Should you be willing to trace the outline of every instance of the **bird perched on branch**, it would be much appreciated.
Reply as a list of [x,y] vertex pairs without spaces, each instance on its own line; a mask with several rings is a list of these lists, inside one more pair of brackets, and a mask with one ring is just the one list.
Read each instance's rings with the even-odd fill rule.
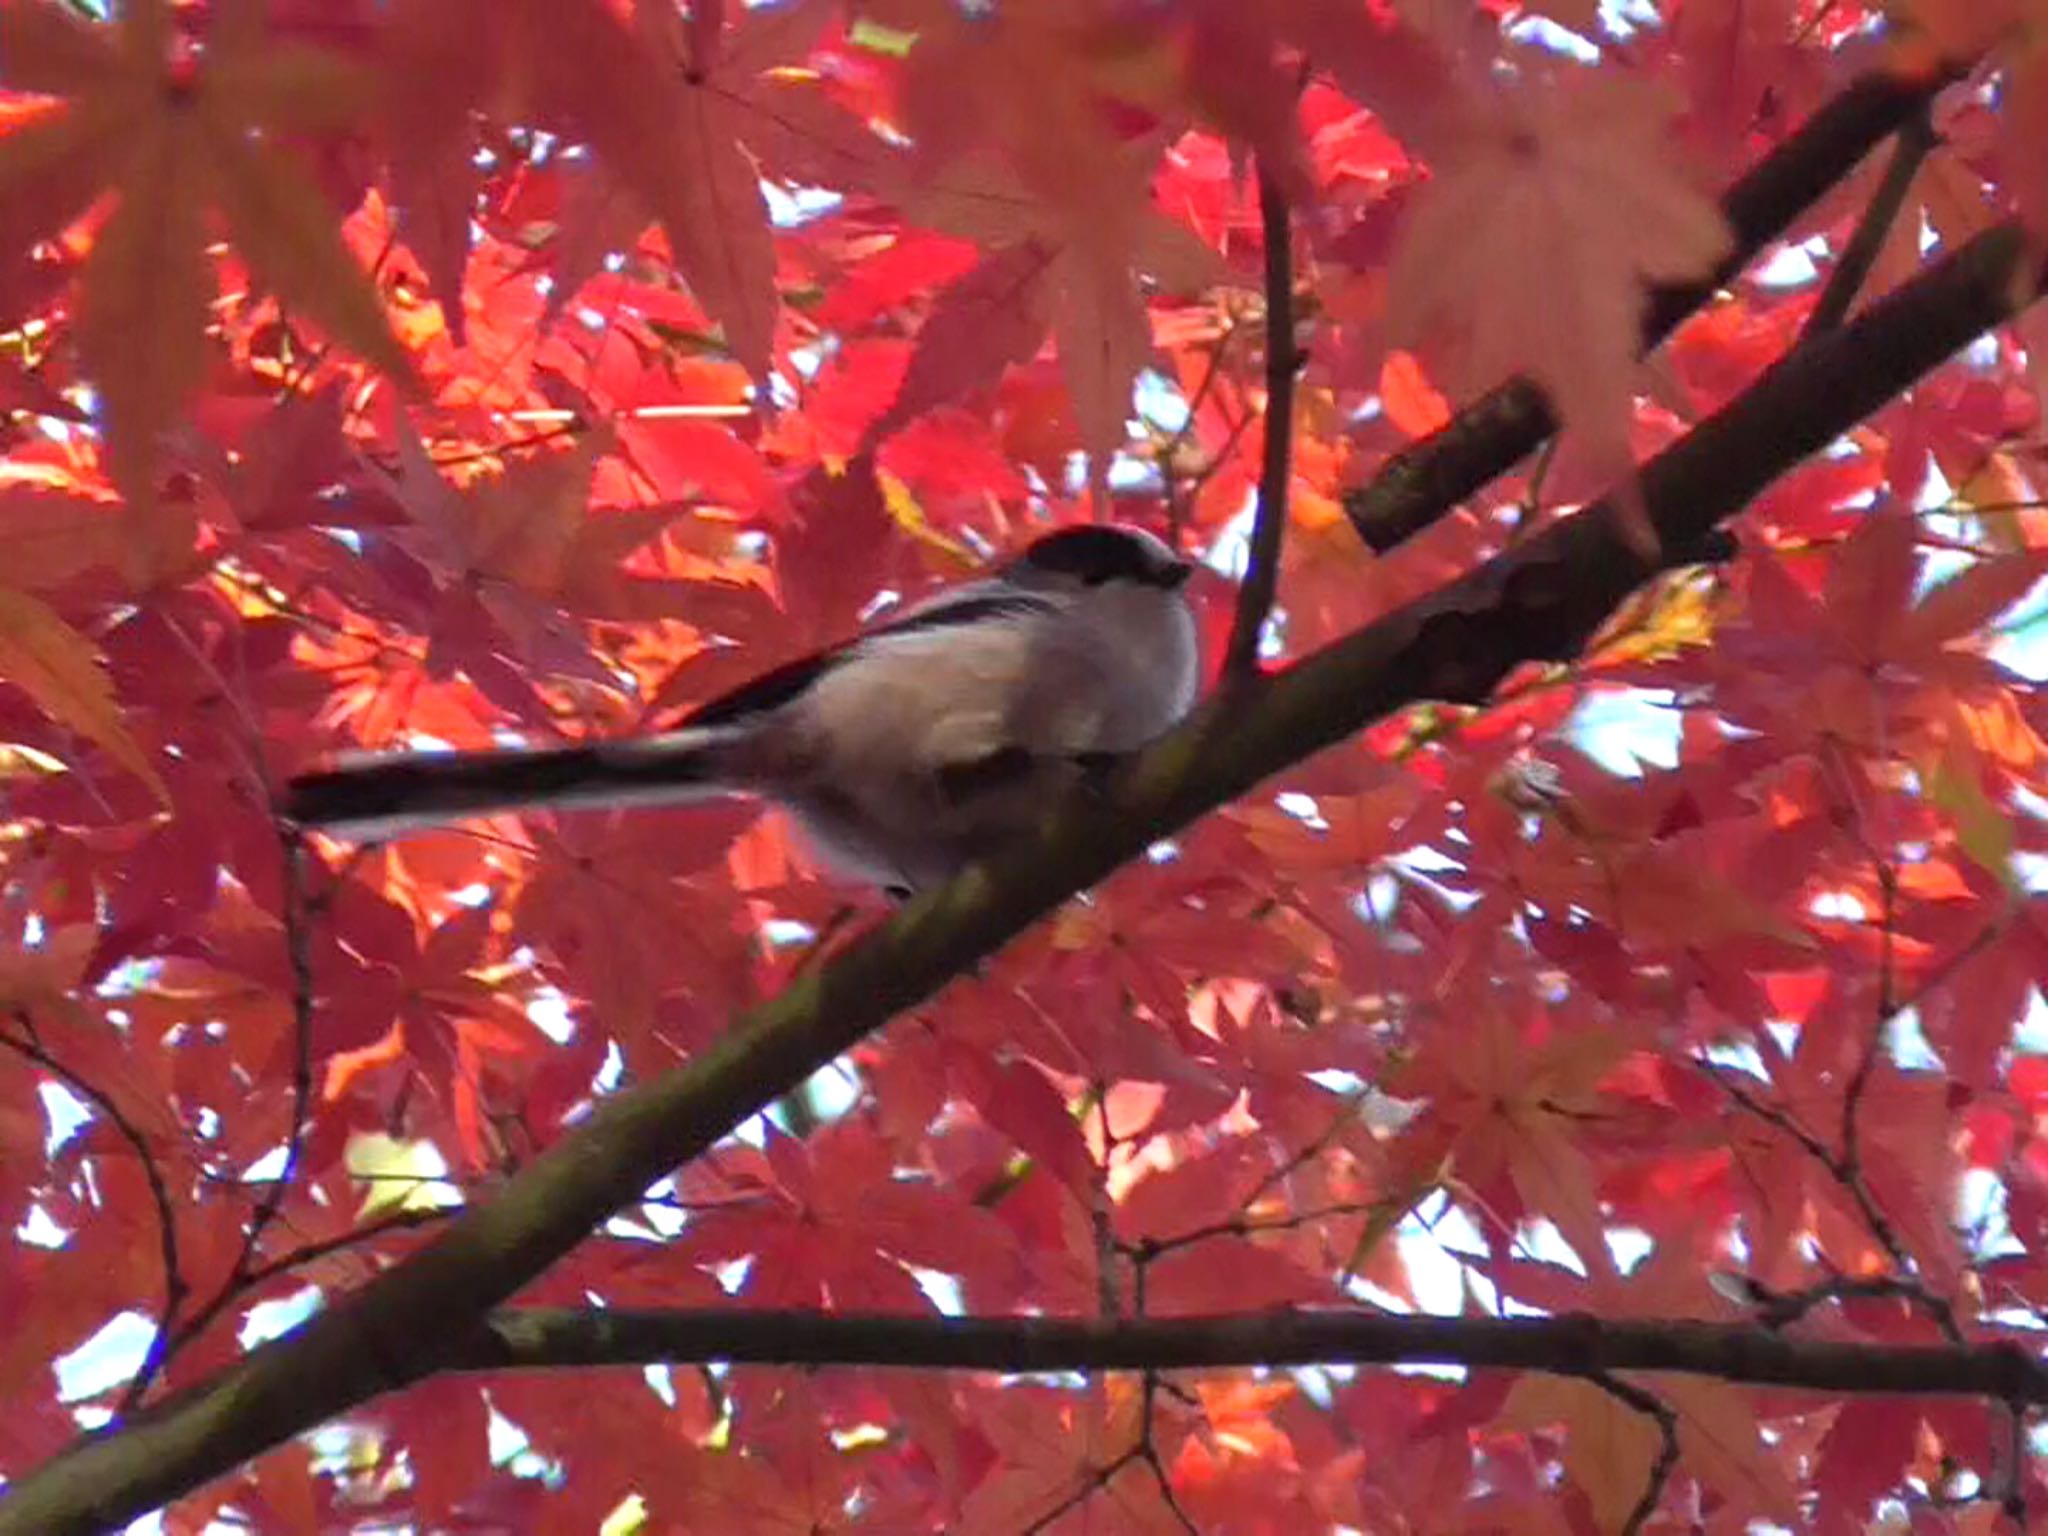
[[1044,535],[989,577],[951,587],[851,641],[781,666],[696,710],[678,729],[650,737],[547,747],[385,755],[350,761],[291,781],[283,812],[293,824],[366,840],[503,810],[684,802],[730,795],[758,796],[789,811],[828,864],[845,876],[903,893],[938,883],[1030,827],[1099,760],[1133,751],[1171,728],[1193,704],[1201,677],[1197,625],[1183,587],[1192,567],[1152,534],[1119,525],[1078,525]]

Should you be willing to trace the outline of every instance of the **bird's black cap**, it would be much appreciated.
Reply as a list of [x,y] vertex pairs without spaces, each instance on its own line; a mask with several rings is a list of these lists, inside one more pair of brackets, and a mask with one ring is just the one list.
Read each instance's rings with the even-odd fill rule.
[[1118,579],[1169,590],[1183,584],[1192,568],[1157,537],[1138,529],[1111,525],[1084,524],[1061,529],[1033,541],[1018,563],[1033,569],[1074,577],[1090,587]]

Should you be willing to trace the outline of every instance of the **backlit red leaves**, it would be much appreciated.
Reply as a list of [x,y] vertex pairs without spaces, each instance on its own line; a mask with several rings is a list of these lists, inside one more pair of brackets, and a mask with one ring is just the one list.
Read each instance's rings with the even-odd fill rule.
[[[242,254],[273,284],[359,353],[400,376],[408,367],[364,274],[337,240],[332,213],[307,175],[274,138],[294,130],[337,127],[358,112],[364,82],[341,58],[298,44],[266,45],[247,7],[217,28],[203,64],[174,53],[173,12],[160,0],[134,5],[117,30],[95,29],[45,0],[11,0],[0,18],[8,37],[5,84],[61,96],[62,105],[0,139],[0,196],[26,240],[54,235],[103,188],[118,198],[84,268],[80,337],[88,366],[107,403],[111,468],[129,498],[145,507],[154,500],[155,438],[173,422],[205,375],[202,336],[215,283],[204,250],[208,207],[217,209]],[[64,202],[39,198],[38,189],[60,180],[71,188]]]
[[[622,1082],[732,1066],[737,1020],[816,971],[879,907],[818,877],[782,819],[750,805],[510,816],[367,850],[318,839],[289,878],[271,797],[302,764],[350,747],[638,733],[1079,518],[1083,452],[1107,513],[1145,523],[1211,566],[1190,585],[1219,641],[1259,462],[1269,355],[1253,171],[1286,188],[1302,345],[1276,665],[1418,598],[1599,489],[1794,349],[1890,158],[1875,152],[1647,363],[1634,355],[1645,286],[1705,270],[1723,247],[1702,180],[1744,172],[1845,81],[1881,28],[1995,63],[1934,107],[1937,132],[1852,315],[2009,210],[2040,214],[2040,5],[1686,4],[865,0],[251,0],[0,8],[0,1230],[0,1470],[12,1483],[119,1398],[124,1343],[173,1322],[163,1392],[203,1381],[300,1308],[337,1305],[548,1149]],[[1790,1343],[1941,1344],[1940,1304],[1974,1342],[2048,1301],[2048,1082],[2040,1036],[2043,749],[2038,316],[2026,315],[1785,476],[1736,520],[1733,556],[1655,582],[1578,664],[1522,671],[1487,709],[1419,707],[1288,771],[1160,847],[655,1185],[519,1298],[526,1305],[1119,1319],[1354,1307],[1774,1323]],[[1892,1525],[1987,1536],[2009,1470],[1995,1404],[1755,1390],[1710,1378],[1292,1369],[1031,1376],[679,1364],[638,1372],[465,1375],[386,1399],[167,1510],[165,1528],[786,1531],[1618,1532],[1653,1491],[1644,1531]],[[1513,369],[1534,374],[1591,452],[1533,459],[1400,549],[1367,557],[1340,498]],[[63,1404],[52,1366],[121,1319],[76,1361],[116,1384]]]
[[1475,90],[1466,98],[1431,179],[1410,206],[1389,274],[1389,307],[1401,333],[1446,341],[1467,390],[1489,387],[1511,373],[1524,373],[1546,386],[1567,424],[1582,434],[1601,470],[1616,475],[1629,469],[1628,412],[1645,282],[1695,277],[1710,269],[1729,244],[1722,217],[1705,193],[1688,184],[1666,145],[1670,103],[1639,81],[1574,70],[1536,85]]

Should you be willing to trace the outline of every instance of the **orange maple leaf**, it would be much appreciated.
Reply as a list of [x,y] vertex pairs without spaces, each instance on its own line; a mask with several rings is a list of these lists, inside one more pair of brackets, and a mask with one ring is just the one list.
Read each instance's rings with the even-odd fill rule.
[[171,797],[150,759],[125,728],[97,648],[42,601],[25,593],[0,588],[0,678],[25,690],[48,716],[96,743],[121,766],[141,780],[166,808]]

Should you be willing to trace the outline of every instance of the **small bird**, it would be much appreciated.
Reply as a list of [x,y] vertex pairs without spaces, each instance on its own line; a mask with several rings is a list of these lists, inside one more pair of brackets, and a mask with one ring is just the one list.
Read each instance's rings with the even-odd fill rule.
[[990,576],[947,589],[856,638],[778,667],[697,709],[676,729],[656,736],[551,747],[385,755],[344,763],[291,781],[282,812],[294,825],[370,840],[467,817],[517,809],[676,803],[733,795],[755,796],[787,810],[827,865],[845,877],[903,895],[941,882],[1036,824],[1050,806],[1104,759],[1135,751],[1179,722],[1195,701],[1201,674],[1196,618],[1183,589],[1192,567],[1150,532],[1117,525],[1076,525],[1044,535]]

